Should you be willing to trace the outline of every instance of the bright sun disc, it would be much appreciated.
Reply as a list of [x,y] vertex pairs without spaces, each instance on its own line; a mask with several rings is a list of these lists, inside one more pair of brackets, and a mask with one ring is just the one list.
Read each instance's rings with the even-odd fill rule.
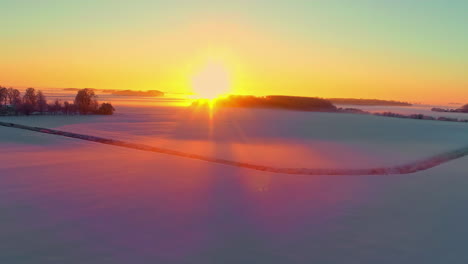
[[204,67],[201,71],[194,75],[192,82],[192,87],[194,91],[196,98],[205,99],[214,99],[227,94],[229,92],[231,84],[230,80],[230,76],[228,72],[225,67],[221,64],[217,63],[210,63]]

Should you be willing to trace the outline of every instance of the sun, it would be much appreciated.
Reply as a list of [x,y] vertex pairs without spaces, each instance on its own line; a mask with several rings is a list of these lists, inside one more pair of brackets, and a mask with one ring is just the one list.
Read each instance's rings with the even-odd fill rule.
[[211,62],[203,67],[200,71],[195,74],[192,79],[192,88],[194,92],[194,97],[198,99],[208,99],[212,100],[228,94],[231,88],[231,80],[229,72],[223,64],[214,62]]

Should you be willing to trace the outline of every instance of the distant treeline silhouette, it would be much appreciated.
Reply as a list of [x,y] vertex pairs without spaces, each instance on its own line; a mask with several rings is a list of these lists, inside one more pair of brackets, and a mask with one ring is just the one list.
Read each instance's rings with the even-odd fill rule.
[[[126,96],[137,96],[156,97],[160,97],[165,95],[165,93],[161,91],[157,90],[138,91],[132,90],[121,90],[109,89],[105,89],[85,88],[92,90],[96,92],[98,91],[104,93],[115,95]],[[77,88],[65,88],[62,90],[67,91],[78,91],[82,89]]]
[[460,113],[468,113],[468,103],[460,108],[456,109],[449,109],[435,108],[430,109],[435,112],[443,112]]
[[[263,108],[270,108],[294,110],[305,111],[330,112],[336,112],[337,108],[328,100],[320,98],[289,96],[279,96],[279,95],[259,97],[254,96],[236,95],[231,95],[227,97],[217,99],[214,103],[216,106],[229,107]],[[207,100],[197,100],[191,105],[196,106],[208,104]]]
[[460,122],[467,123],[468,119],[461,119],[450,117],[437,117],[429,116],[421,114],[414,114],[406,115],[397,113],[389,112],[384,112],[382,113],[374,113],[374,115],[381,116],[399,118],[413,119],[426,120],[442,121],[451,122]]
[[351,105],[370,106],[412,106],[412,104],[405,102],[387,100],[371,99],[363,99],[343,98],[330,98],[326,99],[328,100],[334,104]]
[[[282,96],[267,96],[261,97],[246,95],[230,95],[230,96],[218,99],[213,102],[208,101],[203,99],[197,100],[192,103],[192,107],[209,106],[213,103],[213,106],[218,107],[232,107],[255,108],[266,108],[292,110],[318,112],[330,112],[348,114],[373,115],[377,116],[410,119],[439,121],[458,122],[468,123],[468,119],[462,119],[446,117],[434,117],[421,114],[410,114],[408,115],[390,112],[378,112],[374,113],[355,108],[338,108],[335,106],[327,99],[312,97]],[[459,110],[468,112],[468,105],[466,105]]]
[[78,91],[74,101],[70,103],[67,101],[63,102],[57,98],[54,102],[48,103],[46,98],[42,91],[31,88],[27,88],[23,96],[18,89],[4,87],[0,86],[0,115],[20,115],[43,114],[51,114],[55,115],[59,114],[63,115],[88,114],[112,115],[115,110],[111,103],[105,103],[99,104],[96,96],[94,90],[86,88]]
[[129,90],[115,90],[111,92],[112,95],[131,96],[153,97],[157,97],[164,96],[164,92],[157,90],[139,91]]
[[450,117],[435,117],[422,114],[403,114],[391,112],[377,112],[373,113],[368,111],[360,110],[362,109],[350,108],[339,108],[338,111],[340,113],[358,114],[365,115],[372,115],[385,117],[398,118],[406,119],[427,120],[438,121],[455,122],[459,122],[468,123],[468,119],[461,119]]

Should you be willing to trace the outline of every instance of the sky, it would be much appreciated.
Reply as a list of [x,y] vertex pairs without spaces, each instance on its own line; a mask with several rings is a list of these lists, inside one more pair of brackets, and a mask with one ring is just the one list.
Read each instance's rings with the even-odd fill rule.
[[135,0],[131,1],[115,0],[60,0],[0,0],[0,85],[22,87],[127,89],[142,90],[154,89],[170,92],[193,93],[192,77],[214,62],[222,66],[229,75],[231,93],[260,95],[277,94],[328,97],[377,98],[409,101],[446,103],[453,102],[468,103],[468,1],[464,0],[373,0],[243,1]]

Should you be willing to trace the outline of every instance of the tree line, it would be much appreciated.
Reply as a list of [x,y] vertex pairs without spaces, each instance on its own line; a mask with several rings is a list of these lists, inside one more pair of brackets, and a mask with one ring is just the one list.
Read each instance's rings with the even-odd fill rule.
[[456,109],[449,109],[435,108],[430,109],[435,112],[444,112],[461,113],[468,113],[468,103],[460,108]]
[[[272,95],[260,97],[248,95],[231,95],[227,97],[217,99],[214,103],[215,106],[228,107],[257,108],[263,108],[282,109],[304,111],[329,112],[337,112],[337,107],[332,104],[329,100],[313,97],[288,96]],[[203,106],[207,106],[211,103],[203,99],[192,102],[192,107]]]
[[33,88],[27,88],[23,96],[18,89],[12,88],[8,88],[0,86],[0,115],[20,115],[43,114],[54,114],[71,115],[80,114],[85,115],[89,114],[112,115],[115,110],[111,103],[105,103],[99,104],[94,90],[90,89],[84,89],[78,90],[73,102],[64,101],[64,102],[58,99],[52,102],[48,102],[44,94],[41,90],[37,90]]

